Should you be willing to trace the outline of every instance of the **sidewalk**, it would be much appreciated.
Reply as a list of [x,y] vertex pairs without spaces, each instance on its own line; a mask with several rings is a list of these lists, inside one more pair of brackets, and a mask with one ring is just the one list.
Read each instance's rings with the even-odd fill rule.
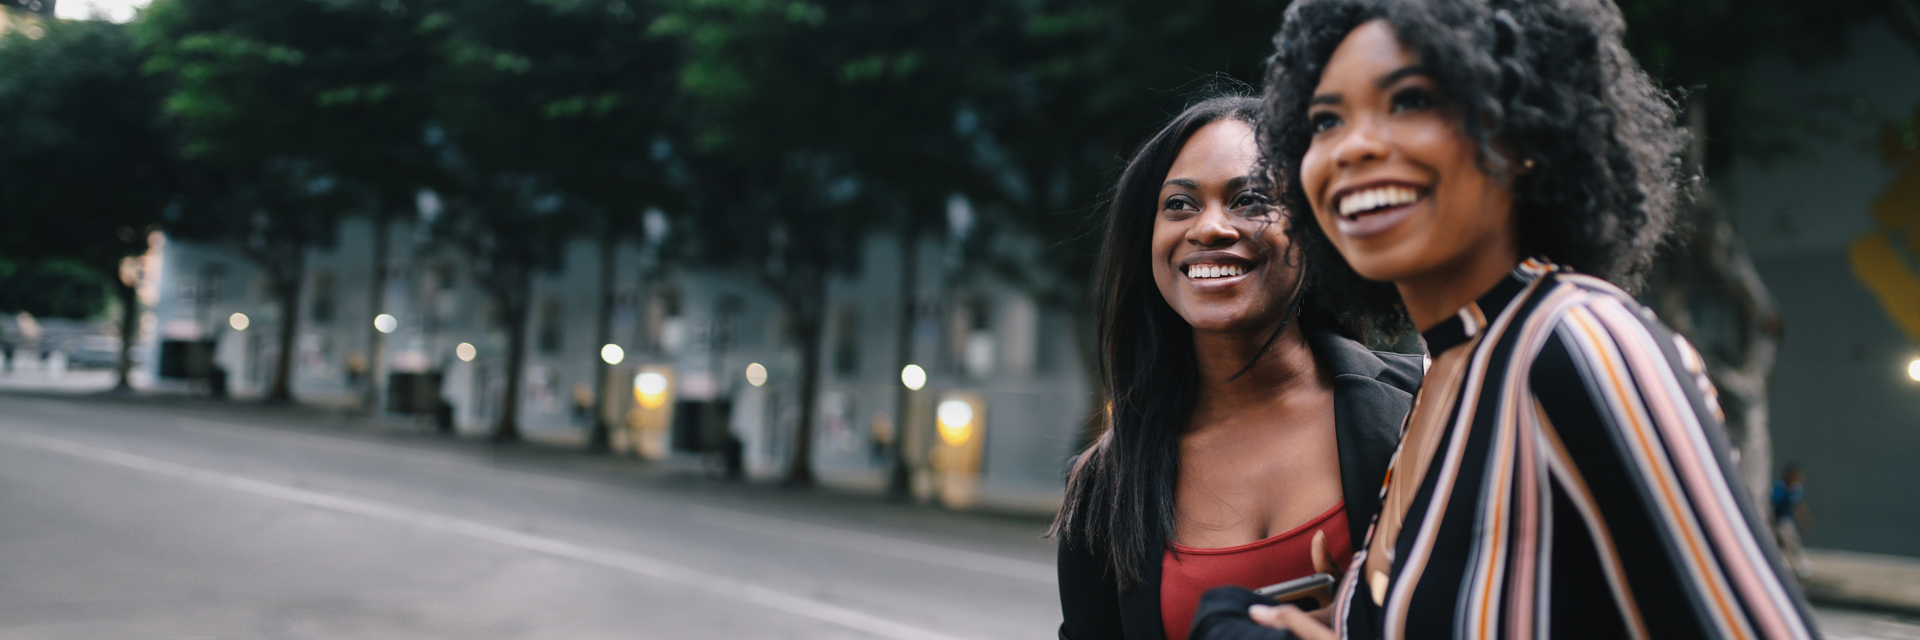
[[1803,585],[1808,598],[1817,604],[1920,615],[1920,558],[1831,550],[1809,549],[1807,553],[1812,566],[1813,576]]

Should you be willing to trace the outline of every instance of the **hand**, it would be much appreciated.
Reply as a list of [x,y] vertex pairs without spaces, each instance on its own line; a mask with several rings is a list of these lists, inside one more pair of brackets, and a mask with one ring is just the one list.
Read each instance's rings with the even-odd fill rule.
[[1324,531],[1317,530],[1311,541],[1310,556],[1315,572],[1329,574],[1335,578],[1335,584],[1316,589],[1304,594],[1320,604],[1316,612],[1330,611],[1334,596],[1335,588],[1342,573],[1342,565],[1335,563],[1327,550]]
[[1303,640],[1338,640],[1338,636],[1331,627],[1327,625],[1324,618],[1329,615],[1331,607],[1324,607],[1312,614],[1303,611],[1292,605],[1269,606],[1265,605],[1251,605],[1248,612],[1250,618],[1263,626],[1275,629],[1290,631]]

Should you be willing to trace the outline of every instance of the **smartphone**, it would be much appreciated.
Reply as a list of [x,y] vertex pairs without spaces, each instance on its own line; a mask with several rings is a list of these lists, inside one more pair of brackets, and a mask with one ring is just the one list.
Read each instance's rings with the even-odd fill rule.
[[1253,592],[1278,604],[1282,603],[1293,604],[1304,610],[1310,611],[1318,608],[1322,605],[1312,592],[1324,588],[1332,586],[1336,581],[1334,577],[1327,573],[1319,573],[1257,589]]

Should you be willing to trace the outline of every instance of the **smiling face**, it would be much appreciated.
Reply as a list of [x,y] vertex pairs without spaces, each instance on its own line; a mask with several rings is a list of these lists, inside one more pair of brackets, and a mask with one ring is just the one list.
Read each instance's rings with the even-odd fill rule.
[[1258,331],[1280,322],[1297,279],[1288,258],[1289,244],[1278,217],[1253,182],[1257,151],[1254,130],[1245,122],[1221,119],[1200,128],[1186,142],[1170,168],[1160,190],[1151,243],[1152,271],[1159,291],[1170,306],[1196,330],[1219,332]]
[[1358,274],[1369,279],[1397,282],[1405,295],[1409,283],[1442,283],[1493,269],[1503,274],[1518,262],[1517,235],[1513,220],[1511,177],[1489,175],[1477,163],[1478,145],[1463,130],[1456,114],[1444,104],[1439,86],[1422,68],[1415,54],[1403,47],[1389,23],[1376,19],[1354,29],[1331,55],[1307,113],[1314,135],[1301,164],[1301,185],[1323,231]]

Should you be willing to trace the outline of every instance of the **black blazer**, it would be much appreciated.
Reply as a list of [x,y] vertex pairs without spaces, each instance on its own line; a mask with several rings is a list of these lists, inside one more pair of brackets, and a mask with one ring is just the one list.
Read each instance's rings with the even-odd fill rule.
[[[1335,424],[1343,495],[1353,549],[1364,546],[1366,531],[1378,509],[1380,487],[1400,435],[1400,430],[1424,372],[1420,356],[1370,351],[1364,345],[1330,332],[1313,332],[1309,337],[1310,348],[1333,375],[1335,399]],[[1108,569],[1104,551],[1061,544],[1058,557],[1058,580],[1064,621],[1059,630],[1060,640],[1165,640],[1159,590],[1161,563],[1158,552],[1144,563],[1143,581],[1122,591]],[[1164,549],[1164,540],[1150,541],[1149,548]]]

